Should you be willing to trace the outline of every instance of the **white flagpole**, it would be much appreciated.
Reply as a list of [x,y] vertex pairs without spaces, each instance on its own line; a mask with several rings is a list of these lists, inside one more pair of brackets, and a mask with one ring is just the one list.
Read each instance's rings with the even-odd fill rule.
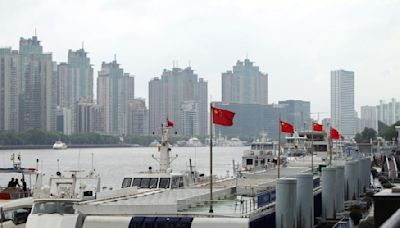
[[279,127],[278,131],[279,129],[278,149],[278,156],[277,167],[278,165],[277,174],[278,178],[280,178],[280,163],[281,157],[280,159],[281,155],[281,120],[279,117]]
[[213,113],[212,106],[212,102],[210,102],[210,140],[209,138],[210,148],[210,200],[209,205],[210,205],[209,209],[209,213],[213,213],[213,175],[213,156],[212,152],[213,146],[213,117],[212,119]]

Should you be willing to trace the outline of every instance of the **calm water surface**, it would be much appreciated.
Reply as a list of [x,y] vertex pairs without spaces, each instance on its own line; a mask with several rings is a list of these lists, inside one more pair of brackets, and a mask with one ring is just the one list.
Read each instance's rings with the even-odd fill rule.
[[[102,186],[120,187],[123,176],[132,173],[148,170],[150,165],[154,170],[158,169],[158,164],[152,157],[152,153],[158,158],[157,148],[151,147],[143,148],[95,148],[56,150],[49,149],[33,150],[0,150],[0,167],[11,167],[12,163],[9,156],[13,153],[22,155],[22,167],[36,167],[36,159],[40,160],[39,165],[39,169],[46,174],[46,183],[49,176],[55,174],[58,169],[57,159],[59,159],[59,164],[61,172],[68,170],[84,170],[89,171],[92,167],[92,155],[93,157],[93,165],[96,170],[101,176]],[[183,171],[189,169],[189,159],[192,158],[192,163],[200,173],[209,174],[209,147],[173,147],[171,153],[171,157],[178,155],[177,159],[173,161],[172,165],[173,171]],[[214,173],[219,176],[223,176],[227,175],[227,169],[232,175],[232,159],[240,163],[242,151],[250,148],[248,147],[214,147],[213,150]],[[11,177],[22,178],[17,174],[0,174],[0,186],[6,186]]]

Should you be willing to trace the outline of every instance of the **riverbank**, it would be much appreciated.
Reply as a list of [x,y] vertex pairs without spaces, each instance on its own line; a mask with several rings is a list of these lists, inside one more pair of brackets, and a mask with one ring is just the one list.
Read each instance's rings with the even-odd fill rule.
[[[136,144],[71,144],[73,145],[68,145],[68,148],[118,148],[137,147],[141,147],[140,145]],[[31,149],[52,149],[54,145],[0,145],[0,150],[4,150]]]

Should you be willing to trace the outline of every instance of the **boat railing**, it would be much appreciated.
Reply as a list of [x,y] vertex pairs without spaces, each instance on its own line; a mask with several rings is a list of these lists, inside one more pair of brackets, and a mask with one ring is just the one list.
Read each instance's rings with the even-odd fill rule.
[[179,214],[190,215],[195,215],[197,216],[202,215],[209,216],[208,209],[209,202],[213,202],[214,207],[213,208],[213,215],[223,217],[249,218],[260,213],[263,213],[274,209],[275,201],[259,208],[256,201],[256,197],[250,197],[245,199],[234,199],[228,200],[230,199],[209,200],[205,200],[199,201],[195,199],[185,200],[184,204],[192,205],[190,208],[193,208],[193,205],[196,205],[199,207],[203,207],[204,211],[202,210],[196,210],[192,211],[188,210],[183,210],[179,212]]
[[32,196],[32,195],[31,191],[23,191],[22,189],[14,187],[0,187],[0,198],[5,199],[9,199],[13,200],[14,199],[18,199]]

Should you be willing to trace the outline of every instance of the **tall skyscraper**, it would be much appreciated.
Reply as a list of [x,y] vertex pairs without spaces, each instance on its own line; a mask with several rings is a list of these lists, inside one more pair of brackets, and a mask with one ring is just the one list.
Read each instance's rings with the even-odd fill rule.
[[76,72],[77,78],[77,83],[76,96],[79,100],[83,100],[86,102],[93,102],[93,69],[88,56],[87,58],[87,53],[83,48],[76,51],[68,50],[68,65]]
[[124,73],[122,67],[121,69],[115,59],[112,63],[102,63],[102,67],[98,74],[97,85],[97,90],[98,104],[104,107],[105,123],[105,133],[118,135],[127,134],[127,125],[128,103],[129,99],[134,99],[134,77]]
[[19,127],[18,119],[19,113],[19,95],[20,87],[19,89],[20,73],[20,59],[17,51],[10,48],[0,48],[0,130],[11,130],[18,131]]
[[354,101],[354,72],[350,71],[340,70],[331,71],[331,126],[339,130],[342,135],[349,138],[355,136],[356,125]]
[[25,130],[29,128],[38,128],[49,131],[55,129],[55,122],[56,94],[55,90],[56,86],[55,63],[52,62],[52,53],[43,53],[43,48],[35,35],[31,38],[27,39],[21,38],[19,45],[19,50],[21,61],[21,79],[19,87],[21,88],[20,93],[21,93],[19,105],[20,117],[19,126],[20,130]]
[[182,111],[185,107],[185,102],[189,102],[196,103],[198,110],[198,129],[196,133],[200,135],[207,135],[207,96],[207,82],[197,76],[190,67],[184,69],[178,68],[174,68],[171,70],[164,70],[160,78],[154,78],[149,83],[149,109],[150,115],[149,124],[150,132],[160,132],[160,125],[167,118],[174,122],[178,134],[185,135],[192,135],[192,133],[184,132],[183,127],[184,123],[182,117]]
[[310,114],[310,102],[306,101],[298,100],[287,100],[285,101],[279,101],[280,106],[281,105],[286,105],[287,107],[287,121],[288,121],[294,125],[295,129],[303,131],[304,130],[309,130],[310,128],[311,121]]
[[252,62],[248,59],[245,59],[244,62],[238,60],[235,66],[233,66],[233,70],[222,73],[222,101],[243,104],[261,104],[265,105],[268,104],[268,74],[261,73],[258,66],[254,66]]
[[372,128],[377,131],[378,130],[377,123],[378,125],[377,112],[377,107],[375,106],[361,106],[361,115],[360,120],[361,130],[362,130],[367,127],[368,128]]
[[395,123],[400,120],[400,102],[396,101],[396,99],[392,98],[390,102],[387,103],[382,100],[380,100],[380,102],[378,106],[377,107],[377,116],[378,120],[388,125],[391,125]]
[[58,65],[57,76],[57,104],[62,110],[69,109],[72,117],[65,119],[72,122],[63,122],[64,124],[73,127],[63,128],[64,129],[69,129],[68,133],[64,131],[65,134],[71,134],[76,132],[79,127],[77,120],[78,116],[77,109],[77,103],[80,102],[89,103],[93,102],[93,69],[90,63],[90,59],[87,57],[87,53],[83,49],[75,51],[69,50],[68,53],[68,63],[61,63]]

